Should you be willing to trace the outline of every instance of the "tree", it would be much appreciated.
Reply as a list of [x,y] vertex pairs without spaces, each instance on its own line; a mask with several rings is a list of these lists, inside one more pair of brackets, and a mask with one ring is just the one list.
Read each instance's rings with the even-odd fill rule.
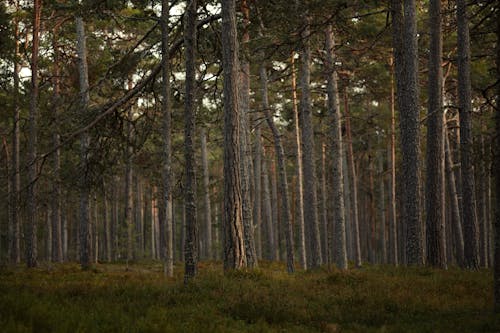
[[462,197],[462,217],[464,232],[464,248],[465,266],[470,269],[477,269],[479,264],[479,247],[478,230],[474,192],[474,178],[472,158],[472,119],[471,96],[470,59],[470,42],[466,4],[466,0],[457,0],[457,45],[458,67],[458,103],[460,123],[460,155],[461,159]]
[[210,182],[208,161],[207,152],[207,138],[206,129],[202,127],[201,134],[201,155],[202,159],[203,181],[203,190],[204,198],[205,214],[204,219],[205,229],[204,240],[205,248],[205,252],[206,258],[210,260],[213,259],[212,227],[211,207],[210,194]]
[[[497,81],[496,92],[496,106],[494,118],[495,118],[495,137],[494,146],[496,149],[494,155],[493,167],[492,170],[496,170],[496,173],[494,173],[496,197],[494,206],[496,207],[494,221],[493,220],[494,228],[494,294],[495,312],[500,314],[500,194],[500,154],[498,150],[500,146],[500,85]],[[496,35],[497,39],[496,60],[496,75],[497,79],[500,78],[500,11],[497,7],[497,27]]]
[[419,177],[419,130],[418,85],[418,52],[416,22],[416,5],[414,0],[404,0],[403,9],[400,1],[392,0],[393,43],[398,107],[400,114],[400,123],[402,158],[402,182],[401,186],[403,207],[401,216],[401,220],[406,224],[406,255],[407,263],[411,265],[423,265],[422,237],[421,235],[420,216]]
[[184,281],[186,283],[196,275],[198,255],[198,239],[196,213],[196,195],[195,152],[194,148],[195,126],[196,76],[196,54],[195,56],[196,45],[197,0],[191,0],[186,7],[186,12],[184,29],[185,51],[186,74],[185,103],[185,121],[184,138],[185,160],[185,171],[186,177],[184,189],[185,199],[186,229],[186,235],[184,247],[185,253],[185,270]]
[[429,76],[428,87],[429,93],[427,127],[426,186],[426,209],[427,263],[433,266],[443,268],[447,268],[446,259],[444,212],[444,196],[445,192],[444,171],[445,158],[444,153],[443,103],[442,90],[443,79],[442,68],[441,0],[430,0],[429,7],[430,45],[429,66]]
[[160,243],[162,256],[164,263],[164,274],[169,277],[173,277],[173,241],[172,218],[172,186],[171,163],[171,121],[170,88],[170,81],[169,76],[170,72],[169,35],[168,25],[169,19],[169,0],[162,0],[161,25],[162,47],[162,61],[161,66],[162,80],[162,86],[161,90],[162,96],[162,137],[163,141],[162,158],[162,197],[163,205],[159,205],[164,210],[163,217],[160,221],[160,235],[163,239]]
[[332,153],[333,167],[332,171],[333,185],[333,198],[334,204],[333,213],[334,217],[335,253],[335,257],[338,268],[344,270],[348,268],[347,256],[345,216],[344,206],[343,169],[342,165],[344,152],[342,139],[341,124],[341,117],[338,97],[338,93],[336,72],[334,66],[334,46],[335,48],[332,25],[328,25],[325,31],[326,62],[328,107],[330,126],[330,132],[332,143]]
[[239,123],[240,111],[238,91],[239,67],[239,56],[236,23],[236,17],[235,0],[221,0],[222,10],[222,29],[221,33],[222,51],[222,61],[224,76],[224,166],[223,170],[224,178],[224,211],[223,215],[224,255],[224,270],[245,268],[247,264],[243,234],[242,198],[240,172],[240,144]]

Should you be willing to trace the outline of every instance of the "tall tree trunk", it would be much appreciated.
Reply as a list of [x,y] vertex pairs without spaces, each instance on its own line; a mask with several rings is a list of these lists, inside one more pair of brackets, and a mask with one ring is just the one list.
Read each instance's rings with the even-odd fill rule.
[[262,258],[262,213],[262,146],[261,129],[260,124],[257,123],[255,129],[255,141],[254,182],[254,212],[253,212],[255,232],[256,252],[258,258]]
[[328,106],[328,110],[330,121],[330,129],[332,144],[332,158],[333,198],[334,206],[333,211],[334,217],[335,255],[335,260],[338,268],[344,270],[348,268],[345,223],[343,173],[342,161],[344,152],[342,139],[341,120],[341,116],[339,103],[336,72],[334,66],[334,39],[332,26],[328,25],[325,31],[326,49],[326,59]]
[[37,137],[38,99],[39,93],[38,70],[39,46],[40,40],[39,36],[40,32],[41,0],[34,0],[33,32],[31,70],[32,75],[31,82],[31,92],[29,118],[28,151],[27,161],[28,165],[28,182],[27,204],[28,210],[26,234],[26,263],[29,268],[37,266],[37,206],[36,193],[37,171],[37,162],[36,158],[37,150]]
[[[495,119],[495,133],[492,151],[493,153],[493,166],[492,170],[494,170],[494,188],[497,194],[493,206],[496,207],[493,223],[494,247],[494,294],[495,312],[500,314],[500,194],[500,148],[500,85],[497,84],[496,108],[494,117]],[[500,78],[500,10],[497,10],[497,31],[496,70],[497,78]]]
[[[91,264],[91,250],[89,205],[90,193],[90,180],[88,157],[90,140],[87,132],[83,132],[80,137],[80,167],[82,172],[82,176],[80,182],[80,225],[79,229],[80,249],[80,262],[82,269],[89,269]],[[86,53],[86,46],[84,24],[82,16],[76,16],[77,45],[78,63],[80,94],[80,105],[81,113],[84,114],[87,112],[89,101],[89,88],[88,71]]]
[[163,119],[162,136],[163,141],[162,160],[163,165],[162,170],[162,197],[163,205],[160,206],[164,209],[163,218],[160,222],[160,232],[166,239],[161,250],[164,259],[164,276],[173,277],[173,238],[172,215],[172,183],[171,160],[171,124],[170,83],[169,79],[170,69],[169,46],[169,31],[168,27],[169,17],[169,0],[162,0],[161,28],[162,34],[162,110]]
[[427,127],[426,185],[426,191],[425,195],[426,205],[427,264],[442,268],[447,268],[446,255],[445,226],[445,213],[444,209],[445,191],[444,167],[445,161],[444,155],[443,102],[442,90],[443,82],[442,64],[441,0],[431,0],[429,4],[430,45],[429,68],[429,79],[428,87],[429,93]]
[[485,141],[483,132],[487,129],[481,124],[480,145],[480,156],[484,157],[477,163],[479,164],[478,171],[478,180],[479,184],[478,189],[478,207],[479,229],[480,233],[479,238],[480,262],[481,267],[489,268],[488,255],[488,222],[489,224],[487,213],[487,193],[486,195],[487,180],[488,176],[486,170],[486,166],[488,158],[485,147]]
[[242,197],[240,173],[240,136],[239,119],[240,115],[238,95],[239,64],[235,0],[221,0],[222,8],[222,30],[221,34],[224,77],[224,216],[223,220],[224,238],[224,270],[245,268],[247,265],[245,244],[243,234]]
[[378,209],[380,216],[379,245],[381,252],[381,257],[379,263],[383,264],[387,264],[387,250],[386,227],[386,215],[385,192],[384,161],[384,149],[378,154],[378,163],[379,185],[379,203]]
[[347,160],[348,168],[350,173],[352,190],[351,189],[352,197],[351,201],[352,203],[352,226],[353,230],[354,252],[354,259],[356,267],[358,268],[362,266],[360,235],[358,208],[358,195],[356,167],[355,168],[354,158],[352,136],[350,121],[351,118],[349,110],[347,90],[346,88],[344,91],[344,101],[345,123],[347,142]]
[[104,260],[108,263],[112,261],[111,244],[112,243],[111,236],[111,225],[110,214],[108,213],[109,201],[108,193],[106,187],[104,180],[102,185],[103,187],[102,195],[103,197],[103,208],[102,212],[103,212],[102,216],[103,222],[103,234],[104,238],[103,243],[104,247],[103,256]]
[[[329,228],[328,209],[327,204],[328,200],[327,179],[327,174],[326,176],[327,168],[327,151],[326,136],[322,137],[321,154],[321,161],[319,173],[320,177],[319,194],[320,201],[319,212],[320,227],[321,231],[322,249],[322,254],[324,262],[331,265],[332,260],[330,244],[334,244],[332,243],[333,229],[332,231],[332,235],[329,234]],[[347,235],[347,229],[346,231],[346,237]],[[345,184],[344,187],[345,190]]]
[[479,264],[478,226],[477,227],[476,208],[474,194],[474,182],[472,156],[472,120],[471,97],[470,58],[470,43],[467,12],[465,0],[457,0],[457,43],[458,48],[457,52],[458,60],[458,102],[460,122],[460,145],[462,188],[462,215],[464,231],[464,244],[465,266],[470,269],[477,269]]
[[[14,23],[14,41],[15,45],[14,54],[13,83],[14,81],[13,92],[13,122],[12,141],[11,174],[10,178],[11,186],[11,190],[10,205],[11,209],[9,235],[9,242],[10,262],[14,264],[19,264],[21,260],[20,237],[20,207],[19,203],[20,199],[20,120],[19,93],[19,76],[20,66],[17,58],[19,55],[19,22],[16,15]],[[16,13],[19,9],[19,4],[17,0],[15,1]]]
[[[133,150],[131,142],[133,140],[132,125],[133,118],[132,105],[127,113],[128,122],[127,123],[127,135],[128,143],[126,149],[125,181],[124,200],[124,227],[126,231],[127,243],[126,262],[128,267],[129,261],[133,260],[133,235],[132,237],[133,215],[132,211],[133,209],[133,168],[132,166]],[[129,89],[131,89],[131,82],[129,82]]]
[[397,267],[399,265],[398,254],[398,236],[396,194],[396,156],[395,145],[396,137],[395,102],[394,75],[394,61],[392,55],[390,60],[391,74],[391,93],[390,100],[391,118],[390,141],[390,171],[389,194],[389,217],[390,229],[389,227],[390,235],[389,239],[390,247],[390,262]]
[[301,62],[300,67],[300,117],[302,149],[303,179],[303,184],[304,220],[306,223],[307,269],[319,267],[322,263],[321,252],[321,247],[317,214],[316,170],[314,154],[314,135],[311,104],[310,79],[311,49],[310,51],[310,16],[306,13],[303,17],[304,28],[301,33],[302,43],[302,47],[300,53],[300,58]]
[[296,149],[297,189],[298,187],[297,202],[297,215],[299,239],[299,259],[303,269],[307,269],[307,261],[305,239],[304,207],[303,186],[303,177],[302,154],[302,148],[298,109],[297,96],[296,76],[294,63],[295,57],[295,52],[292,52],[291,59],[292,71],[291,82],[292,86],[293,112],[295,128]]
[[395,67],[395,73],[397,85],[397,98],[400,115],[400,122],[402,157],[402,178],[401,195],[403,204],[401,218],[406,226],[406,262],[411,265],[423,265],[422,234],[420,220],[419,175],[419,114],[418,91],[418,53],[416,16],[416,5],[415,0],[405,0],[402,8],[401,1],[391,0],[393,19],[393,36]]
[[202,159],[203,181],[204,202],[205,210],[204,222],[205,226],[204,241],[205,247],[205,254],[206,258],[210,260],[214,259],[213,256],[212,229],[211,205],[210,196],[210,185],[209,170],[207,152],[207,138],[206,129],[202,127],[201,134],[201,155]]
[[267,245],[267,259],[271,261],[276,260],[275,253],[276,245],[274,241],[274,234],[272,212],[271,194],[270,187],[269,174],[268,155],[264,160],[262,168],[263,184],[263,193],[264,213],[266,230],[266,237],[262,240],[266,240]]
[[195,113],[196,91],[196,34],[197,4],[197,0],[191,0],[188,4],[186,10],[184,33],[186,70],[185,111],[184,145],[185,153],[185,167],[186,179],[184,188],[186,220],[186,241],[184,245],[185,257],[185,266],[184,283],[186,283],[196,275],[198,256],[198,238],[196,214],[196,184],[194,139],[195,135]]
[[240,71],[239,100],[240,111],[239,118],[240,132],[240,163],[241,182],[243,224],[244,230],[245,250],[248,268],[252,268],[257,267],[257,260],[255,248],[253,224],[251,192],[251,149],[249,125],[250,83],[250,65],[248,60],[249,56],[248,51],[250,18],[249,17],[250,11],[246,0],[241,0],[241,10],[243,14],[243,32],[241,42],[242,46]]

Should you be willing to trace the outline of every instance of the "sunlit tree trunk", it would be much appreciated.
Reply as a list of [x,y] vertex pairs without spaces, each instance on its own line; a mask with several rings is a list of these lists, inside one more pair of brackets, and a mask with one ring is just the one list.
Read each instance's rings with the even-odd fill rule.
[[247,266],[242,215],[242,199],[240,167],[240,136],[239,119],[240,115],[238,95],[239,64],[235,0],[221,0],[222,8],[222,30],[221,35],[224,78],[224,172],[224,207],[223,224],[224,270],[243,268]]

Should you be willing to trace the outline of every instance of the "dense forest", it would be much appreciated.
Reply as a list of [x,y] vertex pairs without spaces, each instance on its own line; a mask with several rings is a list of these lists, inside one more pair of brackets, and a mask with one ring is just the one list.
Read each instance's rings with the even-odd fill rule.
[[[174,277],[174,267],[182,267],[185,284],[196,277],[200,263],[222,261],[225,272],[242,269],[257,269],[262,263],[283,262],[288,273],[334,266],[341,271],[373,265],[426,266],[442,269],[480,270],[494,268],[496,285],[500,286],[500,265],[493,259],[500,254],[500,96],[500,6],[493,0],[358,1],[162,0],[2,0],[0,7],[0,195],[0,260],[5,267],[23,264],[31,269],[43,263],[78,262],[85,271],[98,263],[132,264],[146,260],[161,262],[164,276]],[[500,287],[496,289],[496,306],[500,310]]]

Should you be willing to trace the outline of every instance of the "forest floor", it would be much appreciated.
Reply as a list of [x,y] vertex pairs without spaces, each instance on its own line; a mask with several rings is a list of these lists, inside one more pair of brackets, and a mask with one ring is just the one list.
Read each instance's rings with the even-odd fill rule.
[[198,277],[184,286],[181,267],[177,268],[175,277],[169,279],[162,276],[160,263],[144,262],[128,266],[121,264],[99,264],[89,271],[82,272],[77,264],[46,265],[30,270],[23,267],[0,268],[0,331],[4,333],[15,332],[261,332],[500,332],[500,316],[492,314],[492,275],[490,270],[470,272],[451,269],[446,271],[427,268],[396,268],[388,266],[373,266],[341,272],[337,270],[320,269],[312,272],[298,272],[292,275],[286,274],[284,265],[275,263],[262,263],[259,271],[235,272],[224,275],[220,263],[201,262]]

